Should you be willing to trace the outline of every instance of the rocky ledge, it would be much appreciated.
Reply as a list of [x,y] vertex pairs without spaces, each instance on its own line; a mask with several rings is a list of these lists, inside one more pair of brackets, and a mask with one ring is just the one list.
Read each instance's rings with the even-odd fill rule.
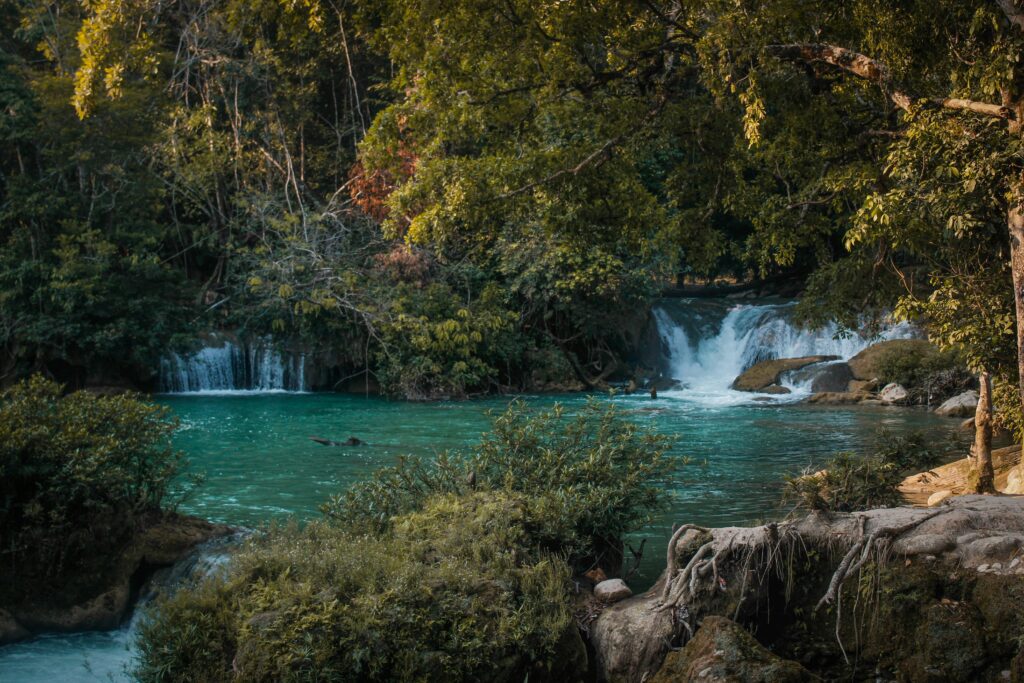
[[999,680],[1024,681],[1024,650],[1020,647],[1024,626],[1024,496],[962,496],[933,509],[905,507],[832,515],[814,514],[791,521],[757,527],[709,529],[687,524],[677,529],[669,545],[666,570],[652,590],[604,607],[588,629],[600,680],[614,682],[714,680],[727,681],[873,680],[919,683]]
[[122,552],[119,558],[111,563],[112,569],[86,591],[90,597],[70,603],[59,597],[59,590],[52,595],[27,597],[19,604],[0,609],[0,645],[18,641],[42,633],[62,633],[113,629],[118,627],[129,613],[141,587],[150,576],[159,569],[172,566],[202,543],[234,532],[230,527],[214,524],[198,518],[171,513],[150,516]]

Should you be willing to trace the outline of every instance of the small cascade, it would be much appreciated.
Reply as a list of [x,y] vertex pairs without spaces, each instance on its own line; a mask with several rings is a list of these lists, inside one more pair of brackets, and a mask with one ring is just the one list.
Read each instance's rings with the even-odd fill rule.
[[[676,310],[672,313],[663,307],[655,307],[654,315],[662,345],[667,352],[667,373],[684,384],[685,392],[696,399],[713,402],[716,397],[723,398],[732,393],[729,388],[737,376],[756,363],[765,360],[816,355],[831,355],[847,360],[879,339],[870,339],[857,335],[837,338],[837,326],[830,325],[817,329],[801,329],[791,321],[792,304],[752,305],[736,305],[725,312],[716,326],[704,324],[699,337],[691,338],[686,329],[694,330],[694,325],[688,320],[679,320],[688,312]],[[905,322],[889,326],[881,332],[881,340],[914,337],[914,328]],[[795,389],[804,389],[802,381]]]
[[160,391],[166,393],[297,392],[306,390],[304,354],[282,354],[266,339],[246,344],[214,336],[207,346],[192,354],[186,355],[171,353],[162,359],[160,369]]

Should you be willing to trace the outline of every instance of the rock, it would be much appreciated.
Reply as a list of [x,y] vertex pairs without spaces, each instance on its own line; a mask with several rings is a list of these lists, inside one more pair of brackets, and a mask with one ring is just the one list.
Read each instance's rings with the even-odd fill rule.
[[869,380],[858,380],[854,379],[849,381],[849,382],[845,390],[852,393],[858,393],[863,392],[868,393],[876,391],[878,387],[878,381],[873,379]]
[[973,390],[969,390],[949,399],[936,408],[935,413],[939,415],[951,417],[973,417],[976,411],[978,403],[978,393]]
[[112,630],[119,626],[128,609],[130,601],[130,584],[126,578],[123,583],[88,601],[66,608],[37,608],[29,610],[16,609],[15,616],[18,622],[33,633],[52,632],[66,633],[71,632]]
[[926,503],[928,507],[934,507],[946,500],[954,495],[952,491],[947,489],[938,491],[930,495]]
[[0,609],[0,643],[11,643],[26,639],[31,636],[31,632],[25,628],[6,610]]
[[897,541],[894,547],[895,552],[906,556],[925,555],[939,555],[956,547],[955,541],[949,536],[942,534],[919,534]]
[[962,422],[958,428],[962,431],[966,431],[975,432],[975,417],[970,417]]
[[975,540],[962,549],[962,561],[967,566],[977,566],[980,572],[982,565],[1010,559],[1022,545],[1022,538],[1017,536],[999,535]]
[[632,596],[632,591],[622,579],[610,579],[598,583],[594,588],[594,594],[596,598],[606,603],[615,603]]
[[777,395],[783,395],[792,393],[790,389],[776,384],[773,384],[760,390],[761,394],[762,393]]
[[895,383],[890,383],[883,388],[879,394],[879,398],[883,403],[892,404],[897,404],[905,402],[908,398],[909,394],[903,386]]
[[827,405],[836,405],[855,404],[869,398],[871,394],[860,392],[826,392],[814,394],[808,399],[808,403]]
[[849,366],[854,379],[864,381],[878,378],[880,362],[890,355],[900,354],[929,355],[936,353],[935,347],[925,340],[914,339],[894,340],[880,342],[865,349],[848,361]]
[[590,640],[595,652],[595,667],[598,680],[610,683],[632,683],[654,674],[662,665],[664,657],[675,631],[670,611],[652,609],[653,594],[645,594],[616,603],[604,610],[590,628]]
[[756,364],[742,373],[732,384],[732,388],[739,391],[758,392],[778,383],[783,373],[797,370],[816,363],[837,360],[838,356],[807,356],[809,357],[763,361]]
[[844,392],[853,378],[848,364],[840,362],[841,363],[830,363],[822,367],[820,371],[815,376],[811,384],[811,392],[815,394],[825,392]]
[[966,602],[935,603],[925,608],[922,621],[916,631],[914,639],[914,654],[900,662],[898,666],[901,680],[914,681],[978,681],[978,669],[984,666],[986,652],[983,621],[977,608]]
[[693,638],[680,650],[669,653],[663,666],[653,678],[647,679],[652,683],[687,683],[693,681],[706,681],[710,683],[799,683],[819,680],[796,662],[784,660],[768,651],[742,627],[729,619],[719,616],[708,616],[703,622]]

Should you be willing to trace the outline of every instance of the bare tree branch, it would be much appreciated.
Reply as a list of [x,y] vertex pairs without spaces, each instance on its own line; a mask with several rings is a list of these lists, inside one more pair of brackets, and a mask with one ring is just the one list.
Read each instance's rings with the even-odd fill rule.
[[938,107],[955,110],[965,110],[997,118],[1012,120],[1016,117],[1014,111],[1008,107],[1000,105],[955,98],[923,98],[917,97],[895,83],[886,65],[875,59],[843,47],[825,44],[792,44],[767,46],[768,53],[781,59],[811,63],[817,62],[829,64],[864,79],[878,84],[895,104],[906,111],[910,111],[915,102],[925,102]]

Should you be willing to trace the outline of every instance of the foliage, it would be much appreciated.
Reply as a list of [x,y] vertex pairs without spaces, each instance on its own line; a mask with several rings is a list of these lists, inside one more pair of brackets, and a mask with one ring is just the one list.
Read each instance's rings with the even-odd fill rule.
[[834,512],[846,512],[901,505],[904,501],[897,487],[907,475],[934,467],[947,457],[947,452],[927,442],[924,435],[918,432],[899,437],[881,429],[868,453],[860,455],[848,452],[838,454],[816,472],[809,471],[786,479],[783,497],[784,503],[793,505],[795,510]]
[[592,401],[576,415],[565,414],[560,406],[544,411],[531,410],[518,400],[495,419],[492,429],[469,451],[443,453],[431,462],[405,458],[396,467],[379,470],[371,480],[356,485],[324,506],[325,513],[345,528],[387,529],[395,516],[418,510],[430,496],[475,490],[527,495],[534,499],[535,525],[531,533],[536,542],[555,552],[564,553],[575,567],[601,558],[601,554],[619,543],[625,534],[640,527],[661,502],[664,493],[658,482],[670,465],[664,454],[669,444],[665,437],[646,432],[621,417],[613,406]]
[[426,501],[420,511],[399,516],[385,536],[360,535],[324,523],[274,530],[250,542],[235,558],[227,576],[178,593],[153,609],[139,636],[140,654],[135,674],[140,681],[214,681],[230,675],[241,681],[523,680],[561,680],[574,663],[566,657],[581,648],[571,612],[568,568],[560,559],[538,550],[530,537],[536,515],[531,498],[509,494],[480,493],[463,496],[437,496]]
[[130,395],[98,396],[83,392],[62,395],[62,387],[37,376],[7,389],[0,397],[0,536],[3,540],[4,567],[15,567],[13,575],[5,572],[4,592],[17,595],[29,585],[44,584],[72,573],[79,564],[114,551],[142,515],[166,506],[175,480],[185,466],[183,456],[171,448],[168,438],[176,426],[164,408],[145,403]]
[[969,373],[956,352],[951,351],[923,353],[918,352],[906,353],[895,349],[881,354],[877,362],[878,378],[882,384],[897,383],[907,389],[914,401],[931,405],[940,403],[946,399],[967,389],[975,382],[974,377]]

